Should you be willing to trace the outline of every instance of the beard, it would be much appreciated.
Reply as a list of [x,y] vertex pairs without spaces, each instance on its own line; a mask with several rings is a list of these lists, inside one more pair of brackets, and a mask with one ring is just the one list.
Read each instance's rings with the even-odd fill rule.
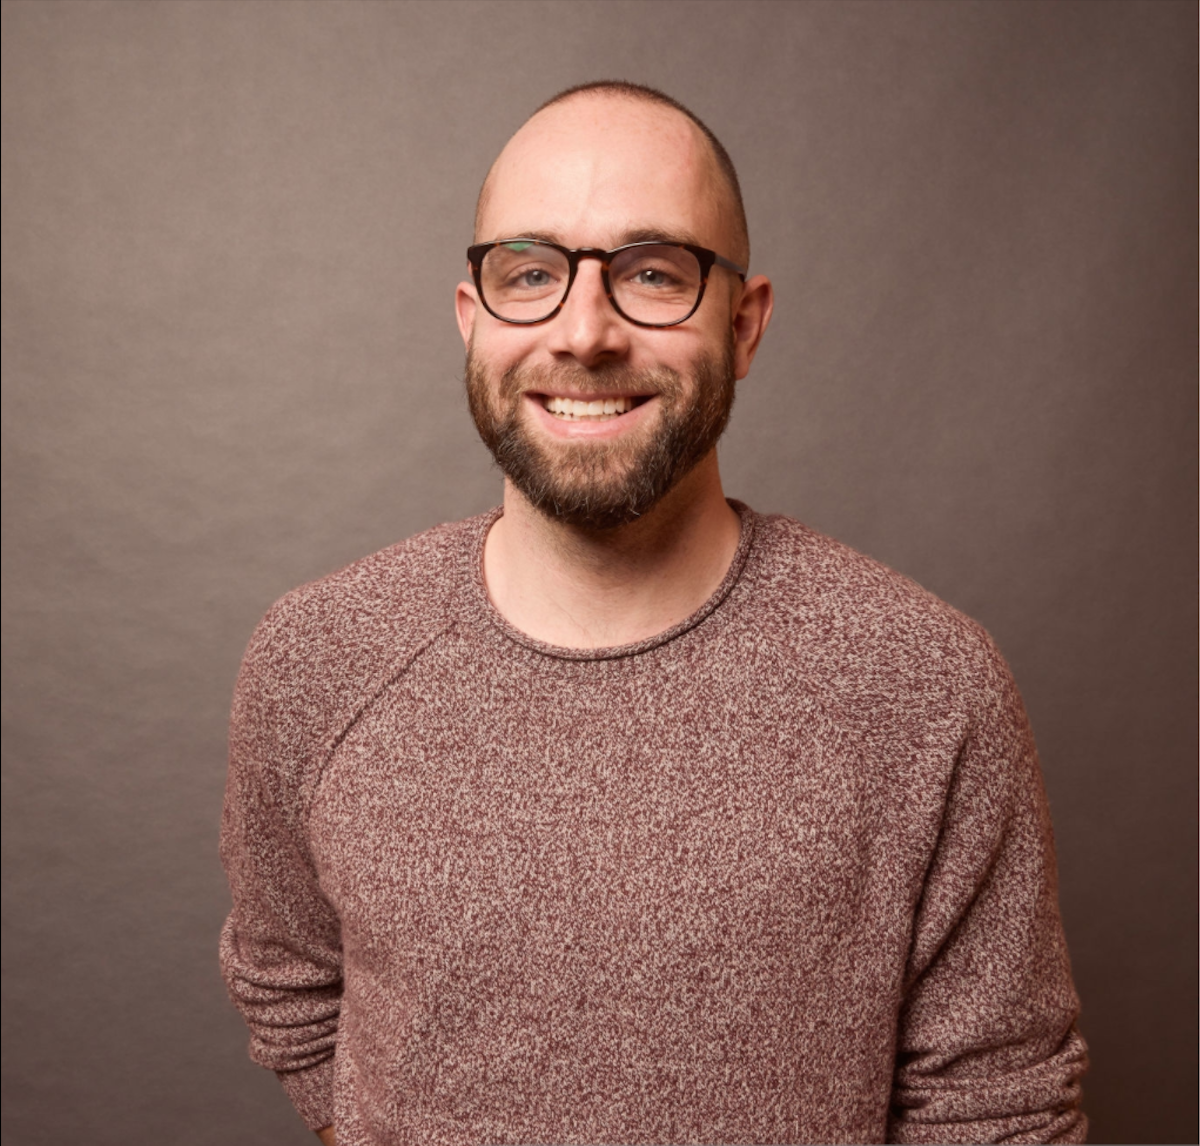
[[[679,372],[665,368],[639,372],[621,364],[593,369],[581,367],[509,367],[494,385],[471,347],[468,351],[465,374],[468,402],[477,430],[502,472],[536,509],[557,521],[592,530],[609,530],[629,523],[648,512],[714,448],[728,422],[735,397],[732,333],[720,354],[701,359],[696,365],[691,393]],[[656,396],[661,410],[652,434],[637,431],[614,441],[544,442],[535,439],[522,415],[522,395],[530,392],[568,395],[572,392],[602,391]]]

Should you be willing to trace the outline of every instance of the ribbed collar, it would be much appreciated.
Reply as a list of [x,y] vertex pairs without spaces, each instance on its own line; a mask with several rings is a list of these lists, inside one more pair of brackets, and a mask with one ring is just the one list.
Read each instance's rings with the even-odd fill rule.
[[704,603],[690,615],[666,630],[637,642],[618,646],[587,649],[568,648],[540,641],[524,633],[508,622],[493,605],[488,595],[483,570],[483,550],[488,531],[504,511],[499,507],[475,519],[466,554],[468,569],[465,605],[503,638],[546,657],[576,661],[600,661],[634,657],[671,642],[700,624],[722,605],[743,573],[754,542],[757,515],[743,503],[729,498],[729,504],[739,515],[741,526],[738,546],[722,582]]

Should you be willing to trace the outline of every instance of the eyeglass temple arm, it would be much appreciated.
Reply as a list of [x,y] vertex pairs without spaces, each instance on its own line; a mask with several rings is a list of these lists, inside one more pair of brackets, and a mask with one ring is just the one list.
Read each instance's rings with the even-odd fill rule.
[[716,265],[729,269],[735,273],[745,282],[747,272],[747,268],[742,267],[723,257],[717,254],[714,260]]

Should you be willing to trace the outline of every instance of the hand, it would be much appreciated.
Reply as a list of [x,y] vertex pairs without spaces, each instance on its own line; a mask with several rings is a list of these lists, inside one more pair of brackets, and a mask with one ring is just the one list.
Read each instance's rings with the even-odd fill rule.
[[320,1130],[316,1131],[317,1136],[323,1144],[323,1146],[336,1146],[336,1140],[335,1127],[331,1125]]

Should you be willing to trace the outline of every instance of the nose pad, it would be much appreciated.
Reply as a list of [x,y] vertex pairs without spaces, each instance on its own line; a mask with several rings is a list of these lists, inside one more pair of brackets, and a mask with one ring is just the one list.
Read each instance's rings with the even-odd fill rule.
[[552,350],[570,354],[586,365],[602,358],[622,355],[628,350],[629,326],[617,312],[606,292],[599,259],[582,259],[563,308],[552,326]]

